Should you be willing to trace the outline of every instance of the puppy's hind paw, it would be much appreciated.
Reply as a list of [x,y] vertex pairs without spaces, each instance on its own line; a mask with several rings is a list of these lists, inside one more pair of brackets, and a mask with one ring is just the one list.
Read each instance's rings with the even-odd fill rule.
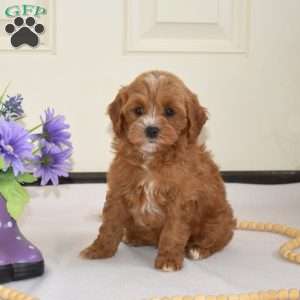
[[195,246],[193,247],[189,247],[186,251],[186,255],[189,259],[194,260],[201,260],[206,258],[211,255],[210,254],[209,250],[205,250],[198,248],[200,247]]

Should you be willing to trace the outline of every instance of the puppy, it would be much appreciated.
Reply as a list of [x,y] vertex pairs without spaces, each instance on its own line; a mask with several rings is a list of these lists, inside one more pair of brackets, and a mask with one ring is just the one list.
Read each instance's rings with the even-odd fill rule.
[[167,72],[159,71],[151,71],[138,76],[131,84],[121,89],[113,102],[109,105],[108,112],[112,122],[115,135],[113,145],[116,155],[108,175],[108,191],[103,213],[103,222],[98,236],[91,246],[80,253],[85,258],[94,259],[109,258],[115,254],[121,241],[133,246],[141,246],[150,245],[158,247],[158,253],[155,262],[155,267],[164,271],[175,271],[182,268],[184,256],[196,260],[205,258],[224,248],[232,238],[235,225],[232,209],[227,201],[223,182],[218,169],[204,145],[197,145],[197,139],[207,119],[206,110],[199,103],[196,95],[191,92],[178,77]]

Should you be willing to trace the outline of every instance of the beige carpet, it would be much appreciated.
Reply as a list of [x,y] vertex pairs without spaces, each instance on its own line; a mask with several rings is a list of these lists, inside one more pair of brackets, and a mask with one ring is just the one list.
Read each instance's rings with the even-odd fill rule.
[[[102,261],[91,261],[83,260],[78,257],[79,251],[90,243],[97,233],[99,222],[98,214],[103,204],[106,185],[68,185],[57,187],[37,187],[29,189],[32,195],[32,200],[20,222],[25,233],[29,237],[42,249],[46,262],[46,273],[42,278],[12,283],[8,285],[37,296],[42,300],[83,300],[87,299],[128,300],[148,299],[154,296],[195,294],[200,293],[214,294],[235,293],[282,288],[299,287],[300,267],[281,259],[277,254],[278,246],[287,239],[270,233],[237,232],[233,241],[224,251],[203,261],[193,262],[186,259],[184,270],[174,273],[164,273],[154,270],[153,266],[156,250],[148,247],[138,248],[130,248],[122,244],[115,258]],[[300,228],[300,184],[269,186],[227,184],[228,197],[239,219],[243,219],[286,224]]]

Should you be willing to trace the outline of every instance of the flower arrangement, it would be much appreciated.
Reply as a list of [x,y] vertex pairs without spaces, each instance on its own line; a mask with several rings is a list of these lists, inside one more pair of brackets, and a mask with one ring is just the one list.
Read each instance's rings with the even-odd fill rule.
[[[29,201],[29,196],[26,190],[23,186],[24,183],[32,183],[40,179],[41,185],[45,185],[50,182],[56,185],[60,176],[67,177],[71,167],[70,159],[72,154],[72,145],[70,141],[69,125],[65,121],[64,116],[56,115],[54,109],[47,109],[41,117],[41,124],[30,130],[25,129],[21,121],[25,117],[22,105],[23,99],[21,95],[11,96],[6,95],[7,87],[0,97],[0,194],[7,200],[7,209],[10,215],[15,219],[22,213],[24,206]],[[36,133],[39,129],[41,131]]]

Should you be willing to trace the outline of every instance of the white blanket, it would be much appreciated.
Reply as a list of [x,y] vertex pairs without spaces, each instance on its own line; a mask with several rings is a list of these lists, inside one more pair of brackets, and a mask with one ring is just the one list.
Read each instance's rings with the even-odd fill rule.
[[[299,287],[300,266],[283,260],[278,254],[278,247],[288,239],[271,233],[237,232],[231,244],[223,251],[203,261],[193,261],[185,260],[183,271],[172,273],[163,273],[154,269],[153,265],[157,250],[149,247],[133,248],[121,245],[117,254],[113,259],[90,261],[79,258],[78,253],[94,239],[97,233],[99,224],[99,214],[105,198],[106,185],[90,184],[88,185],[66,185],[58,187],[39,187],[29,188],[32,199],[19,223],[24,233],[42,250],[45,257],[46,267],[45,275],[40,278],[7,284],[36,296],[43,300],[137,300],[148,299],[154,296],[193,295],[199,293],[212,294],[235,293],[284,288]],[[300,227],[300,184],[270,186],[227,184],[228,197],[239,219],[243,219],[287,224]]]

